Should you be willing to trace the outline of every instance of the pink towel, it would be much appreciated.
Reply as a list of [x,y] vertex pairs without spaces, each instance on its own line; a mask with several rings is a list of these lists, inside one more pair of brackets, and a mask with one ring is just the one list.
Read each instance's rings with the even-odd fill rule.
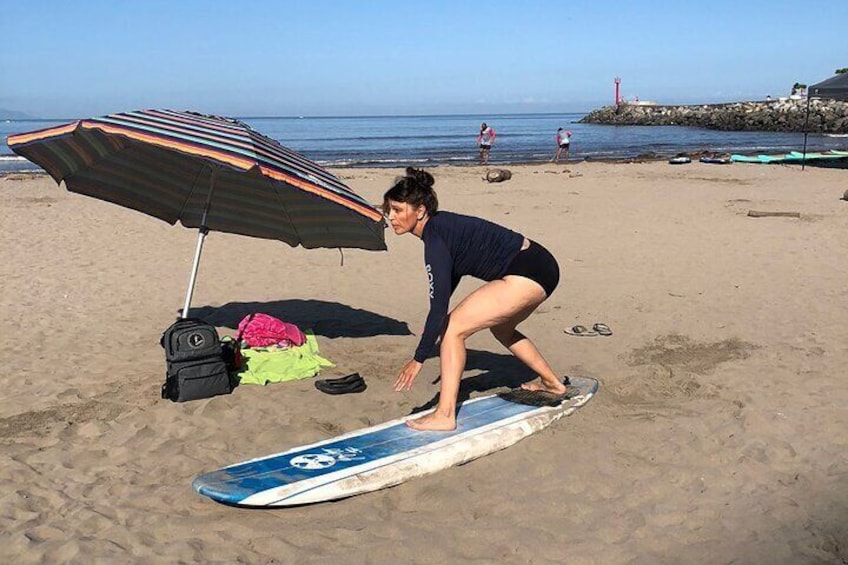
[[239,323],[238,330],[242,340],[251,347],[260,347],[272,345],[279,345],[283,347],[300,346],[305,343],[306,338],[302,331],[295,325],[278,319],[272,316],[260,312],[246,317]]

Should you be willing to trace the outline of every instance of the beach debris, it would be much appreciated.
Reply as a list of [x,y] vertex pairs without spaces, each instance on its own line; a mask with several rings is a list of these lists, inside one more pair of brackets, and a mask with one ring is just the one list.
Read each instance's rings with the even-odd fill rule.
[[510,170],[504,169],[492,169],[486,172],[485,180],[491,183],[496,182],[502,182],[511,179],[512,174]]
[[847,201],[848,201],[848,191],[847,189],[843,195],[842,200]]
[[19,181],[34,180],[45,176],[45,174],[33,173],[11,173],[9,174],[0,175],[0,178],[11,181]]
[[749,210],[747,214],[748,217],[753,217],[757,218],[764,217],[785,217],[800,218],[801,214],[798,212],[774,211],[761,211]]

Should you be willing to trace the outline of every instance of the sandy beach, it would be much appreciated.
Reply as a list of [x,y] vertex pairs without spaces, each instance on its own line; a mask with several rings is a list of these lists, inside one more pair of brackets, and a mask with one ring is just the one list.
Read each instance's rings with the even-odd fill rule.
[[[416,345],[428,307],[421,241],[387,232],[388,252],[293,249],[281,243],[213,232],[207,239],[192,311],[230,336],[246,313],[265,312],[315,332],[323,356],[337,364],[323,378],[359,372],[370,386],[364,394],[331,396],[317,392],[311,379],[272,385],[238,387],[231,395],[177,405],[158,397],[165,366],[159,337],[181,308],[195,245],[195,232],[60,188],[47,176],[14,175],[0,180],[0,299],[3,333],[0,417],[0,561],[7,563],[309,563],[848,564],[848,202],[840,199],[848,187],[846,170],[774,165],[669,165],[664,162],[515,165],[510,181],[489,184],[483,167],[432,168],[442,209],[490,218],[544,244],[559,260],[564,279],[554,295],[523,326],[558,372],[599,378],[601,391],[584,409],[504,451],[399,486],[332,503],[268,511],[223,507],[192,492],[191,481],[197,474],[408,414],[437,395],[438,361],[429,360],[411,393],[394,393],[391,384]],[[533,378],[487,333],[470,339],[466,384],[473,398]],[[376,205],[400,169],[337,169],[332,171]],[[572,337],[562,330],[599,321],[612,327],[612,337]],[[749,211],[798,213],[799,217],[749,217]],[[464,279],[454,297],[461,298],[481,282]]]

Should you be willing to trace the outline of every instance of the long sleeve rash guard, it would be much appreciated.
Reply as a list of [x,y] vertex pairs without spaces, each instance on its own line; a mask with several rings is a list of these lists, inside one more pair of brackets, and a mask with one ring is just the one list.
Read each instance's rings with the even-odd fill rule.
[[502,277],[521,248],[524,236],[491,222],[478,218],[447,212],[436,212],[428,221],[421,236],[425,246],[424,258],[429,287],[430,308],[418,347],[413,358],[422,364],[430,355],[437,339],[443,330],[447,315],[450,298],[462,276],[469,275],[489,282]]

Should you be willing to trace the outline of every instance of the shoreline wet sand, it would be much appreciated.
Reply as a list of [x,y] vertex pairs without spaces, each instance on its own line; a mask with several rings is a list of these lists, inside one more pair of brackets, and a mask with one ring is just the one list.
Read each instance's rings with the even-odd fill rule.
[[[177,405],[158,398],[165,365],[158,339],[182,305],[196,233],[119,207],[68,192],[45,176],[0,179],[2,322],[9,342],[0,355],[5,403],[0,404],[0,453],[7,462],[0,471],[0,553],[10,562],[245,562],[754,563],[837,563],[848,559],[848,395],[843,376],[848,357],[848,261],[846,175],[843,170],[774,165],[671,165],[654,162],[511,165],[512,180],[489,184],[482,167],[433,167],[441,208],[486,217],[542,242],[559,260],[564,280],[551,298],[522,327],[561,373],[598,377],[601,391],[584,409],[502,452],[400,486],[328,504],[258,512],[218,505],[195,494],[189,485],[196,474],[405,415],[435,398],[439,363],[430,359],[410,394],[394,393],[390,384],[414,348],[428,308],[421,242],[387,232],[388,253],[343,250],[316,251],[214,232],[206,240],[195,296],[196,311],[230,335],[244,314],[261,310],[315,331],[323,355],[337,364],[320,378],[359,372],[369,384],[363,394],[331,396],[316,391],[311,379],[262,387],[243,385],[231,395]],[[529,376],[488,334],[471,338],[465,386],[471,396],[488,394]],[[375,205],[400,169],[343,168],[333,171]],[[613,337],[571,337],[564,329],[599,322],[610,325]],[[464,279],[455,300],[480,284]],[[752,211],[798,214],[751,218]]]

